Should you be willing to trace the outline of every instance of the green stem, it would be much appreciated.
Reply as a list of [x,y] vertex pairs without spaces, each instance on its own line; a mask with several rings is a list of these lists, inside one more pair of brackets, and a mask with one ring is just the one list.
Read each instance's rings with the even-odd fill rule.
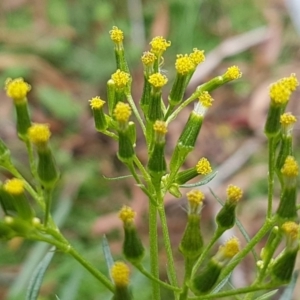
[[133,99],[131,95],[132,94],[127,94],[126,96],[127,100],[131,107],[133,112],[137,119],[137,120],[139,123],[143,132],[144,136],[146,136],[146,129],[142,119],[135,104]]
[[51,217],[51,213],[52,195],[52,189],[45,189],[44,194],[44,201],[46,205],[45,207],[44,220],[44,226],[46,227],[48,226],[49,218]]
[[234,258],[225,268],[221,274],[221,276],[219,280],[219,282],[221,281],[233,271],[233,270],[240,262],[251,250],[265,235],[274,225],[275,221],[274,219],[267,219],[261,228],[257,233],[241,252],[238,253]]
[[112,138],[117,141],[119,140],[118,135],[117,135],[114,133],[107,130],[103,130],[105,131],[98,131]]
[[188,284],[190,280],[191,277],[193,264],[194,260],[192,260],[189,258],[185,258],[185,273],[184,278],[183,289],[180,295],[180,296],[179,300],[186,300],[187,298],[189,289]]
[[[149,237],[150,251],[150,255],[151,273],[152,277],[159,279],[159,268],[158,253],[158,249],[157,220],[157,209],[151,201],[149,204]],[[155,300],[160,300],[160,285],[155,281],[151,281],[152,287],[152,299]]]
[[167,256],[167,263],[168,273],[170,277],[170,280],[172,285],[177,287],[178,286],[176,274],[175,267],[172,250],[169,234],[165,211],[163,202],[159,201],[160,205],[158,206],[158,210],[161,222],[164,243],[165,249]]
[[158,283],[163,287],[170,290],[177,292],[180,292],[181,290],[180,288],[176,287],[173,286],[162,281],[157,278],[152,276],[152,274],[147,271],[141,264],[134,264],[135,267],[143,274],[148,278]]
[[271,218],[272,214],[272,205],[273,197],[274,183],[275,163],[275,156],[276,138],[272,137],[271,136],[268,140],[268,165],[269,169],[268,172],[268,201],[267,218]]
[[277,288],[281,285],[280,284],[276,285],[269,284],[269,285],[260,286],[252,287],[247,287],[241,288],[234,290],[224,291],[219,293],[202,296],[194,297],[189,297],[188,300],[201,300],[214,299],[226,297],[236,295],[243,294],[256,291],[268,290],[272,289]]
[[192,276],[193,278],[195,274],[199,268],[206,257],[207,254],[212,247],[218,239],[222,234],[223,232],[216,230],[213,237],[212,238],[209,243],[203,250],[203,251],[200,256],[196,262],[193,267],[192,274]]

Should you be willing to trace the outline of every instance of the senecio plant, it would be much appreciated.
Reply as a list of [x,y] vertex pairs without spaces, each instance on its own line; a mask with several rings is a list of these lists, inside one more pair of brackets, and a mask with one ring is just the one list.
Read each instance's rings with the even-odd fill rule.
[[[149,271],[144,265],[145,250],[134,221],[136,212],[128,205],[120,209],[119,216],[124,228],[123,259],[109,264],[109,274],[105,274],[76,251],[56,225],[51,214],[52,195],[60,176],[49,141],[51,133],[48,125],[33,123],[28,112],[27,95],[32,87],[21,78],[8,79],[5,84],[6,95],[12,99],[16,110],[17,134],[27,149],[32,176],[30,180],[25,179],[12,162],[9,149],[1,139],[0,146],[0,166],[5,169],[10,178],[0,184],[0,198],[4,216],[0,223],[0,237],[9,240],[16,236],[35,241],[42,241],[53,245],[56,249],[73,257],[103,285],[111,292],[113,300],[128,300],[134,298],[132,290],[142,288],[131,286],[129,264],[133,271],[138,271],[150,280],[153,300],[161,299],[161,288],[170,290],[176,300],[216,299],[231,296],[254,300],[263,293],[268,292],[262,299],[266,299],[271,291],[290,282],[299,246],[299,230],[296,199],[297,190],[298,164],[294,156],[292,130],[297,118],[285,110],[291,95],[299,84],[294,73],[270,85],[270,106],[264,130],[268,143],[268,207],[263,225],[253,238],[249,237],[240,225],[240,229],[245,238],[245,246],[241,248],[238,238],[233,236],[218,248],[214,247],[223,233],[239,223],[236,219],[236,208],[244,193],[236,185],[228,185],[225,202],[215,197],[222,205],[215,219],[215,230],[209,242],[204,242],[201,232],[200,223],[204,194],[198,187],[208,183],[215,175],[207,158],[201,157],[195,167],[182,170],[187,157],[194,149],[206,113],[213,102],[210,92],[228,82],[239,79],[242,74],[237,66],[230,66],[226,72],[197,87],[193,94],[185,100],[184,93],[197,65],[205,61],[204,51],[194,48],[191,54],[177,55],[175,65],[176,75],[166,102],[162,97],[162,91],[168,80],[161,70],[163,54],[172,43],[159,36],[150,41],[150,51],[144,53],[141,58],[144,69],[144,87],[140,101],[134,101],[131,95],[132,78],[127,65],[123,43],[123,32],[115,26],[110,32],[116,60],[116,70],[108,81],[106,101],[97,96],[89,100],[97,131],[114,139],[118,144],[117,157],[128,169],[133,179],[148,198],[149,248],[150,266]],[[184,260],[183,279],[178,281],[167,223],[164,202],[167,192],[180,199],[184,188],[190,188],[187,194],[187,223],[178,249]],[[251,251],[255,261],[256,278],[249,286],[241,288],[225,287],[233,271]],[[166,160],[165,151],[169,124],[188,106],[194,106],[180,135],[170,160]],[[162,229],[162,235],[166,257],[167,280],[161,280],[159,272],[158,241],[158,221]],[[140,127],[144,137],[148,155],[146,163],[140,160],[135,150],[136,138],[136,126]],[[279,206],[273,209],[274,179],[281,189]],[[268,235],[260,254],[255,253],[254,247]],[[199,176],[201,180],[194,184],[187,182]],[[283,250],[278,255],[279,244]]]

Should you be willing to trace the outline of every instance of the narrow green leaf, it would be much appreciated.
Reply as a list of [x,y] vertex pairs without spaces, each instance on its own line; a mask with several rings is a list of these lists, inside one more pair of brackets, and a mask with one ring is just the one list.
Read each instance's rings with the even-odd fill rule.
[[133,177],[132,175],[127,175],[116,177],[107,177],[103,175],[102,175],[104,179],[111,181],[120,180]]
[[82,279],[83,274],[82,269],[78,267],[75,271],[74,268],[70,277],[64,284],[61,291],[60,292],[60,300],[74,300],[77,298],[78,294],[78,290],[79,290]]
[[[114,263],[114,262],[110,249],[109,244],[105,235],[104,235],[102,239],[102,248],[104,256],[108,270],[109,276],[110,274],[110,271],[111,269]],[[110,275],[111,280],[112,280],[111,276]]]
[[43,260],[39,263],[35,270],[29,283],[29,287],[28,287],[26,296],[26,300],[34,300],[38,299],[38,296],[40,288],[42,284],[43,278],[47,268],[49,265],[55,253],[55,247],[52,247],[49,251],[45,256]]
[[292,300],[293,298],[293,294],[296,283],[299,275],[299,271],[298,270],[293,273],[293,275],[291,281],[284,291],[279,300]]
[[207,176],[202,180],[196,183],[180,185],[181,188],[191,188],[195,187],[202,186],[208,183],[216,176],[218,172],[217,171]]
[[[275,295],[277,293],[278,289],[271,291],[264,294],[255,299],[256,300],[264,300],[271,299],[271,296]],[[289,299],[285,298],[283,299],[287,300]]]

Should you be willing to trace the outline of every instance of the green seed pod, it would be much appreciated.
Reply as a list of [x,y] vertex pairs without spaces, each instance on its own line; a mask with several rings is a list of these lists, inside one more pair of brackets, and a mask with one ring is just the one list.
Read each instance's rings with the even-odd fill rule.
[[282,218],[285,219],[289,220],[293,220],[297,218],[297,211],[296,204],[297,194],[297,190],[296,186],[292,186],[294,187],[284,187],[280,197],[280,201],[279,206],[277,210],[277,215]]
[[215,259],[211,259],[208,264],[202,271],[199,275],[195,276],[192,282],[192,286],[191,288],[193,292],[197,295],[204,294],[208,292],[213,288],[217,281],[219,277],[222,270],[222,265],[218,263]]
[[223,231],[227,230],[233,227],[235,223],[236,219],[235,213],[236,206],[235,204],[227,203],[224,204],[224,205],[218,213],[216,217],[216,221],[218,225],[218,228]]
[[95,127],[99,132],[106,130],[108,126],[107,122],[106,117],[103,111],[103,105],[106,103],[101,98],[97,96],[98,97],[94,97],[90,100],[89,100],[91,108],[92,108],[95,125]]
[[147,166],[149,171],[152,176],[156,176],[156,175],[161,177],[162,176],[166,173],[166,162],[164,153],[165,143],[155,143],[154,146],[152,153],[150,155],[149,160]]
[[184,94],[186,88],[187,74],[185,75],[177,74],[173,85],[170,92],[169,97],[168,99],[171,107],[175,107],[177,105],[182,101]]
[[153,91],[153,88],[150,95],[150,100],[148,108],[147,116],[146,116],[149,121],[154,122],[157,120],[162,120],[163,118],[163,113],[161,107],[161,98],[162,92],[160,91]]
[[111,78],[107,83],[107,99],[108,103],[109,115],[112,116],[113,114],[114,109],[117,103],[116,100],[115,94],[116,90],[115,83]]
[[185,183],[194,178],[198,176],[197,168],[195,167],[179,172],[176,176],[175,181],[178,185],[186,184]]
[[128,124],[128,128],[129,136],[131,140],[133,147],[135,147],[136,143],[136,127],[134,122],[130,121]]
[[6,216],[4,219],[4,223],[12,230],[14,231],[16,236],[22,236],[26,237],[27,234],[32,230],[32,226],[30,222],[24,220],[16,217]]
[[270,108],[268,112],[267,119],[265,126],[264,131],[268,138],[269,137],[273,137],[277,136],[280,132],[280,117],[283,111],[283,107],[280,105],[274,104],[271,102]]
[[134,223],[129,225],[124,225],[124,233],[125,235],[123,245],[123,253],[127,260],[131,262],[132,263],[138,263],[143,259],[145,252],[145,250],[142,243],[135,226],[134,227]]
[[19,103],[15,103],[16,112],[17,116],[17,128],[18,136],[21,138],[19,139],[26,140],[27,138],[27,132],[30,126],[31,126],[31,122],[29,114],[27,101],[25,102]]
[[119,140],[119,144],[118,157],[122,162],[127,162],[132,161],[133,158],[135,154],[133,144],[132,142],[131,131],[127,129],[118,131]]
[[292,143],[293,139],[292,136],[283,136],[280,141],[280,146],[278,155],[276,161],[276,170],[279,175],[280,175],[280,171],[283,166],[285,161],[288,156],[293,155]]
[[37,172],[41,183],[45,188],[50,189],[54,188],[59,178],[59,172],[53,155],[51,149],[47,147],[48,148],[42,149],[37,149],[38,159],[37,168]]
[[190,214],[188,217],[188,221],[181,241],[179,247],[180,252],[187,258],[196,258],[201,254],[203,246],[203,240],[200,227],[200,215],[196,214]]
[[149,79],[147,75],[144,75],[144,84],[142,96],[140,101],[140,105],[145,115],[148,115],[148,110],[151,97],[151,85],[148,80]]
[[282,254],[278,257],[272,265],[270,273],[274,281],[282,283],[286,283],[290,282],[293,272],[298,251],[298,248],[294,249],[285,249]]

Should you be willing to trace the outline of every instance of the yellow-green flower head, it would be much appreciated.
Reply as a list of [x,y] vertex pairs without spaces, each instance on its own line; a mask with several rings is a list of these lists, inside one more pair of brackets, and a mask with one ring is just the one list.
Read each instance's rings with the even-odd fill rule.
[[103,101],[99,96],[95,96],[97,97],[94,97],[90,100],[89,100],[91,108],[94,109],[101,109],[105,103],[104,99]]
[[201,158],[198,162],[196,166],[197,173],[201,175],[207,175],[211,173],[212,171],[212,169],[210,163],[207,158],[202,157],[204,158]]
[[279,80],[271,85],[270,88],[269,94],[272,102],[275,104],[280,105],[284,104],[288,102],[291,94],[291,90],[288,88],[287,88],[285,83],[281,80]]
[[17,102],[21,102],[25,100],[28,92],[31,90],[31,86],[22,79],[24,78],[18,78],[14,79],[8,78],[5,82],[5,88],[7,96],[11,98],[15,101]]
[[199,50],[196,48],[194,48],[192,54],[191,52],[189,56],[193,63],[195,67],[199,64],[205,61],[205,59],[204,50]]
[[154,37],[150,43],[151,47],[151,52],[155,54],[157,57],[161,56],[164,51],[171,45],[171,43],[170,41],[166,41],[162,36],[156,36],[158,37]]
[[28,135],[29,139],[33,144],[38,145],[45,144],[49,141],[51,134],[49,127],[47,124],[33,124],[28,130]]
[[132,223],[134,220],[136,213],[131,207],[127,206],[124,205],[120,211],[119,213],[119,217],[123,222],[124,223]]
[[229,259],[233,258],[240,250],[240,248],[239,241],[237,237],[232,237],[223,245],[220,246],[218,252],[216,256],[217,259],[223,261],[225,260],[226,261]]
[[242,189],[238,187],[233,185],[229,185],[226,191],[227,193],[227,197],[228,201],[229,201],[233,203],[237,203],[242,197],[243,193]]
[[156,73],[154,74],[153,74],[149,76],[149,80],[148,80],[151,85],[156,88],[161,88],[166,84],[168,80],[166,76],[161,74],[162,73]]
[[214,100],[211,96],[207,91],[203,91],[199,96],[199,101],[195,103],[194,112],[198,114],[199,115],[204,116],[209,107],[212,106],[212,103]]
[[125,263],[116,261],[118,262],[115,262],[111,269],[111,276],[114,282],[115,286],[120,287],[127,287],[129,284],[129,279],[130,271],[128,267]]
[[122,43],[122,42],[124,38],[123,31],[118,28],[119,27],[113,26],[112,30],[109,31],[110,36],[112,41],[116,43],[117,44]]
[[297,118],[295,116],[288,112],[289,113],[285,113],[280,116],[280,122],[284,127],[288,127],[294,124],[295,122],[296,124]]
[[242,73],[239,68],[239,67],[234,65],[234,66],[229,67],[225,73],[224,75],[225,77],[226,78],[230,80],[234,80],[238,79],[242,77]]
[[126,87],[130,80],[130,75],[127,73],[118,69],[114,74],[112,74],[111,78],[114,82],[117,89],[122,89]]
[[203,201],[205,197],[203,193],[199,190],[193,190],[187,193],[187,198],[189,205],[189,214],[198,214],[200,211],[202,207]]
[[12,195],[20,195],[24,193],[24,183],[22,180],[15,178],[14,178],[10,180],[7,180],[3,186],[4,190],[8,193]]
[[141,58],[142,62],[145,66],[149,66],[153,65],[154,62],[156,58],[155,54],[149,51],[145,52],[144,52]]
[[129,105],[129,104],[122,102],[118,102],[116,105],[116,106],[113,113],[117,121],[123,123],[127,123],[131,114],[131,108]]
[[175,67],[178,73],[182,75],[185,75],[192,71],[194,69],[194,65],[193,62],[190,57],[186,54],[184,55],[180,54],[176,56],[178,57],[177,58],[175,63]]
[[289,77],[286,77],[282,79],[281,80],[286,87],[286,88],[290,90],[291,92],[296,90],[297,86],[299,86],[299,83],[296,77],[296,74],[292,73]]
[[283,231],[289,239],[294,240],[298,239],[299,231],[299,225],[297,223],[290,221],[283,223],[282,228]]
[[167,131],[167,127],[166,122],[158,120],[154,123],[153,127],[154,131],[159,134],[164,135],[166,134],[168,130]]
[[208,108],[212,106],[212,103],[214,100],[211,96],[207,91],[203,91],[199,96],[199,101],[201,102],[202,106],[205,106],[203,107]]
[[284,164],[281,170],[281,172],[284,176],[289,177],[297,177],[299,172],[299,167],[297,162],[293,156],[288,156],[286,159]]

